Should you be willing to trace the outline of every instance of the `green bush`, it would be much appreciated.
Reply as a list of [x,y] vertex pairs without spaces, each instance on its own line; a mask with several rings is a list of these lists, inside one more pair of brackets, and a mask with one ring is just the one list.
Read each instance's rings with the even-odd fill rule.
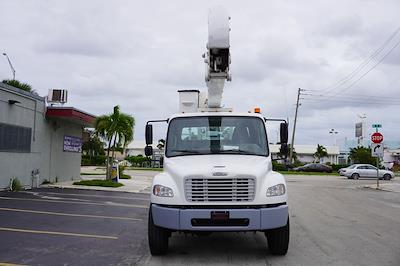
[[131,179],[131,176],[124,173],[124,172],[126,168],[125,166],[119,166],[119,178],[122,179]]
[[81,165],[84,166],[103,166],[105,165],[106,157],[105,155],[92,156],[86,155],[82,155]]
[[136,156],[129,156],[124,159],[131,163],[133,167],[142,167],[143,163],[148,162],[149,166],[150,165],[151,159],[147,157],[144,157],[140,155]]
[[348,167],[350,165],[348,164],[332,164],[331,166],[333,171],[337,171],[342,168]]
[[95,179],[93,180],[84,180],[72,183],[75,185],[95,186],[108,187],[118,187],[123,186],[123,184],[115,182],[111,180],[103,180]]
[[19,182],[18,178],[14,178],[12,181],[11,190],[14,191],[18,191],[22,190],[22,185],[20,181]]
[[275,161],[273,161],[272,164],[273,170],[276,171],[286,171],[287,169],[286,165],[279,163]]

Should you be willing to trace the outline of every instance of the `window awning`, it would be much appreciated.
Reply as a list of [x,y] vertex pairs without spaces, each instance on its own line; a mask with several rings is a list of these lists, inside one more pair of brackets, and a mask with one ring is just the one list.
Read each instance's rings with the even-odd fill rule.
[[86,127],[93,126],[96,116],[90,114],[75,108],[71,107],[56,107],[50,106],[52,107],[47,107],[46,114],[46,118],[53,119],[58,119],[81,125]]

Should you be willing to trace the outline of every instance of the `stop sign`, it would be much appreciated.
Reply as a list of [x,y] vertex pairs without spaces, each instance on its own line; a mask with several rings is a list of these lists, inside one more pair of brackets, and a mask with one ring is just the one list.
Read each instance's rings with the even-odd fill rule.
[[376,132],[372,134],[371,137],[371,141],[374,143],[381,143],[383,140],[383,135],[381,134],[382,133]]

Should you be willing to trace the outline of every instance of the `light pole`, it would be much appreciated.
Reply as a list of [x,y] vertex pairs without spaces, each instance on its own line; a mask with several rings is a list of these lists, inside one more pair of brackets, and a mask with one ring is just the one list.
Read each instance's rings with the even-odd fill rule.
[[15,80],[15,76],[16,72],[14,68],[8,55],[6,54],[8,53],[3,52],[3,55],[7,58],[8,62],[13,74],[13,80]]
[[336,131],[333,129],[332,128],[329,132],[329,134],[332,134],[334,139],[334,146],[336,146],[337,145],[336,140],[336,136],[338,133],[338,131]]

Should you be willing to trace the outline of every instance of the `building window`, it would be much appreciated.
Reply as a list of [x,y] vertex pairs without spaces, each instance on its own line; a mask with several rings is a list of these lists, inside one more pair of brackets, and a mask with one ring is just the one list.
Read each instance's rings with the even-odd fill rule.
[[31,150],[31,144],[32,128],[0,123],[0,152],[22,152],[29,153]]

